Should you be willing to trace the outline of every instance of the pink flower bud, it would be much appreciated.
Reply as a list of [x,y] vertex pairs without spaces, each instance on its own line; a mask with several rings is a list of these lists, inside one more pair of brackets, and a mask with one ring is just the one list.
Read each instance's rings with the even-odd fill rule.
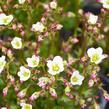
[[50,93],[52,97],[57,98],[57,94],[55,90],[56,89],[50,88]]
[[93,31],[95,34],[98,30],[98,28],[96,27],[95,28],[94,26]]
[[12,55],[12,51],[13,50],[9,49],[7,51],[7,56],[10,58],[12,58],[13,54]]
[[38,36],[38,42],[41,42],[43,40],[42,36]]
[[13,24],[12,27],[13,30],[16,30],[17,26],[16,28],[16,24]]
[[73,97],[71,93],[70,93],[65,93],[67,97],[68,96],[71,100]]
[[106,93],[108,92],[104,92],[104,97],[108,102],[109,100],[109,94]]
[[32,0],[26,0],[29,2],[27,3],[32,3]]
[[57,93],[51,93],[51,96],[57,98]]
[[10,80],[13,85],[15,82],[15,78],[12,76],[10,76]]
[[88,83],[89,87],[92,87],[94,84],[94,82],[91,78]]
[[22,30],[21,35],[24,36],[25,34],[24,30],[23,32]]
[[37,99],[39,97],[40,93],[41,92],[35,92],[30,96],[30,100],[33,101]]
[[46,20],[45,17],[42,17],[41,20],[42,23],[45,23]]
[[37,84],[38,86],[44,89],[45,87],[46,89],[46,87],[49,82],[49,78],[45,77],[42,77],[38,79],[39,81]]
[[73,43],[75,44],[79,42],[79,41],[77,38],[73,38]]
[[24,26],[23,25],[19,23],[18,26],[19,30],[20,29]]
[[18,93],[17,95],[20,99],[21,98],[25,97],[27,89],[24,89]]
[[44,9],[48,10],[49,9],[49,5],[47,4],[43,4]]
[[5,87],[3,90],[3,95],[4,97],[7,96],[8,91],[8,87]]
[[109,96],[105,96],[105,98],[108,102],[109,100]]
[[37,85],[40,87],[42,87],[44,89],[46,85],[43,81],[41,82],[40,80]]
[[48,32],[47,31],[44,35],[46,38],[48,36]]
[[20,91],[19,90],[17,86],[14,86],[15,93],[16,92]]
[[96,79],[96,74],[93,73],[91,76],[91,79],[94,79],[92,80]]

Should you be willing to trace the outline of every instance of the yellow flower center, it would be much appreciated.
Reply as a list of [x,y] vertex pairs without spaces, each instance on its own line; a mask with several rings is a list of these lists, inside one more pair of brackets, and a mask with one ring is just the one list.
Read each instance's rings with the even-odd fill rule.
[[17,41],[16,44],[17,48],[18,47],[20,46],[20,42]]
[[58,71],[59,70],[59,66],[56,64],[52,66],[52,70],[54,71]]
[[7,24],[9,23],[9,19],[7,17],[3,19],[3,21],[6,25]]
[[24,77],[28,77],[29,75],[29,73],[28,72],[24,72],[23,75]]
[[92,62],[94,62],[98,61],[100,57],[99,56],[98,54],[94,54],[92,57]]
[[38,64],[36,60],[32,60],[33,65],[37,65]]
[[25,105],[25,108],[23,109],[31,109],[30,106],[31,105]]
[[77,82],[78,80],[78,79],[75,75],[72,79],[73,82]]

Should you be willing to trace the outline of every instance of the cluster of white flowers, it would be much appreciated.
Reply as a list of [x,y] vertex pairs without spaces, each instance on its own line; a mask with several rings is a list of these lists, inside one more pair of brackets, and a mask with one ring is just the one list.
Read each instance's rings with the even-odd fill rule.
[[1,56],[0,59],[0,74],[2,72],[6,63],[5,58],[5,56]]
[[83,80],[84,80],[84,76],[80,75],[79,72],[80,71],[74,71],[72,75],[70,80],[72,85],[81,85]]
[[[28,81],[31,76],[31,70],[29,69],[30,68],[34,68],[38,66],[40,62],[40,57],[35,55],[32,55],[32,57],[28,57],[26,60],[26,61],[29,68],[22,66],[20,66],[20,70],[17,74],[20,79],[20,81]],[[54,60],[49,60],[47,61],[48,73],[54,76],[55,75],[59,74],[64,71],[64,62],[61,56],[56,56],[52,59]],[[102,61],[105,57],[103,53],[103,49],[100,47],[96,48],[90,48],[87,50],[87,54],[90,59],[90,62],[93,63],[98,64],[102,62]],[[76,71],[73,72],[69,80],[72,85],[82,85],[83,82],[85,78],[84,76],[80,74],[80,72],[76,70]],[[0,25],[7,25],[11,23],[13,19],[13,15],[7,15],[3,13],[1,14],[0,15]],[[37,23],[32,25],[32,29],[34,32],[38,32],[42,33],[44,32],[46,28],[43,23],[39,22],[35,22]],[[12,47],[15,49],[21,49],[23,44],[22,43],[22,39],[19,37],[14,37],[12,41],[11,42]],[[46,88],[44,87],[49,85],[47,84],[50,84],[51,80],[50,78],[46,77],[42,77],[38,78],[38,83],[39,87]],[[88,23],[92,25],[96,24],[98,20],[98,16],[94,15],[91,13],[90,12],[88,19]],[[2,72],[4,68],[6,63],[5,56],[1,56],[0,59],[0,73]],[[30,104],[25,103],[21,103],[21,109],[32,109],[32,105]],[[53,1],[48,5],[51,10],[55,10],[57,7],[57,2]],[[103,7],[109,9],[109,0],[101,0],[101,3],[103,3]],[[23,97],[27,94],[26,93],[27,89],[23,89],[19,94],[18,92],[18,96]],[[50,91],[51,95],[56,97],[57,95],[55,89],[50,87]],[[31,98],[32,99],[34,99],[38,97],[39,96],[39,92],[34,92]],[[90,87],[93,86],[94,82],[92,79],[90,80],[89,81],[89,85]],[[19,5],[20,4],[23,4],[27,1],[25,0],[18,0]],[[57,24],[57,30],[60,30],[63,26],[61,24]],[[70,88],[68,87],[66,87],[65,92],[70,92]]]
[[59,56],[55,56],[53,60],[49,60],[47,61],[47,65],[49,69],[48,71],[51,75],[55,75],[58,74],[64,70],[64,68],[63,59]]
[[38,66],[39,62],[39,57],[34,55],[33,54],[32,58],[27,58],[26,60],[28,64],[29,67],[33,67],[33,68]]
[[94,15],[91,13],[89,14],[88,23],[93,25],[97,23],[98,19],[98,16]]
[[19,4],[24,4],[26,0],[18,0]]
[[44,32],[45,27],[41,22],[37,22],[37,23],[32,25],[32,30],[36,32]]
[[[21,81],[25,81],[29,79],[31,74],[31,71],[25,67],[23,66],[21,66],[20,69],[19,73],[18,71],[18,76],[19,76]],[[28,64],[28,66],[33,68],[38,66],[39,62],[39,57],[37,57],[34,55],[33,54],[32,58],[27,58],[26,60]]]
[[12,41],[11,42],[13,48],[16,49],[21,49],[22,47],[22,39],[18,37],[14,37]]
[[101,47],[97,47],[99,48],[89,48],[87,51],[87,53],[90,58],[91,62],[97,64],[101,63],[101,61],[106,57],[103,55],[103,51]]
[[25,81],[29,79],[31,74],[31,71],[25,67],[23,66],[21,66],[20,69],[19,73],[18,71],[18,76],[19,76],[21,81]]
[[1,13],[0,16],[0,25],[6,25],[10,24],[13,19],[13,15],[7,15],[3,13]]
[[23,108],[20,109],[32,109],[32,105],[30,104],[25,103],[21,103],[21,107]]

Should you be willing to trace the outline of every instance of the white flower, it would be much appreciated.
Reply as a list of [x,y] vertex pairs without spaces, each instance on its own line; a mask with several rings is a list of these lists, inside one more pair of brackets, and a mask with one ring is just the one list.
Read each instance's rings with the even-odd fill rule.
[[12,19],[13,21],[13,16],[11,15],[7,15],[3,13],[1,14],[0,15],[0,25],[9,25],[7,24],[11,23]]
[[103,7],[109,9],[109,0],[100,0],[100,1],[103,5]]
[[13,48],[16,49],[21,49],[22,47],[22,40],[21,42],[22,39],[18,37],[15,37],[11,42]]
[[26,0],[18,0],[19,4],[24,4]]
[[89,48],[87,51],[88,56],[89,56],[92,63],[99,64],[105,57],[106,56],[102,54],[103,52],[102,48],[100,47],[96,48],[97,49],[93,48]]
[[33,54],[32,58],[27,58],[26,60],[28,64],[29,67],[33,67],[33,68],[38,66],[39,62],[39,57],[34,55]]
[[78,71],[74,71],[72,75],[70,80],[72,85],[81,85],[83,80],[84,80],[84,77],[78,73],[80,72]]
[[31,74],[30,70],[26,68],[23,66],[21,66],[20,69],[19,73],[18,71],[18,76],[19,76],[21,81],[25,81],[29,79],[30,78],[30,74]]
[[50,2],[50,8],[52,9],[56,9],[57,7],[57,3],[55,1],[51,1],[53,2]]
[[49,68],[48,72],[52,75],[54,75],[58,74],[64,70],[63,59],[59,56],[55,56],[53,60],[52,62],[52,60],[48,60],[47,63],[48,68]]
[[31,104],[21,103],[22,108],[20,109],[32,109],[32,105]]
[[5,56],[1,56],[0,59],[0,74],[2,72],[6,63],[5,58]]
[[94,24],[92,25],[96,24],[97,20],[98,20],[98,16],[94,15],[90,13],[89,16],[88,23],[90,24]]
[[37,23],[32,25],[32,30],[36,32],[43,32],[45,28],[45,27],[41,22],[37,22]]

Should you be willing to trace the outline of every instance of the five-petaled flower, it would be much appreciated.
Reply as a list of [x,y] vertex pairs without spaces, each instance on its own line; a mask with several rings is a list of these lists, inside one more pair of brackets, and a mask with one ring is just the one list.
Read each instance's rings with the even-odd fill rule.
[[6,63],[5,58],[5,56],[1,56],[0,59],[0,74],[2,72]]
[[47,65],[49,69],[48,71],[51,75],[55,75],[60,73],[60,72],[64,71],[64,67],[63,60],[60,56],[55,56],[53,60],[49,60],[47,61]]
[[18,71],[18,76],[19,76],[21,81],[25,81],[29,79],[31,74],[31,71],[25,67],[23,66],[21,66],[20,69],[19,73]]
[[32,30],[35,32],[44,32],[45,27],[41,22],[37,22],[37,23],[32,25]]
[[94,15],[91,13],[89,13],[88,23],[93,25],[96,24],[98,20],[98,16]]
[[33,55],[32,58],[27,58],[26,60],[27,62],[29,67],[33,67],[33,68],[38,66],[40,60],[38,56]]
[[89,48],[87,51],[87,53],[89,57],[91,62],[97,64],[101,63],[101,62],[105,57],[105,55],[103,55],[103,51],[101,47],[97,47],[99,48]]
[[11,42],[13,48],[16,49],[21,49],[22,47],[22,39],[18,37],[14,37],[12,41]]
[[13,15],[7,15],[3,13],[1,13],[0,16],[0,25],[6,25],[10,24],[13,19]]
[[23,108],[20,109],[32,109],[32,105],[30,104],[25,103],[21,103],[21,107]]
[[80,75],[79,72],[80,71],[74,71],[72,75],[70,80],[72,85],[81,85],[83,80],[84,80],[84,76]]

